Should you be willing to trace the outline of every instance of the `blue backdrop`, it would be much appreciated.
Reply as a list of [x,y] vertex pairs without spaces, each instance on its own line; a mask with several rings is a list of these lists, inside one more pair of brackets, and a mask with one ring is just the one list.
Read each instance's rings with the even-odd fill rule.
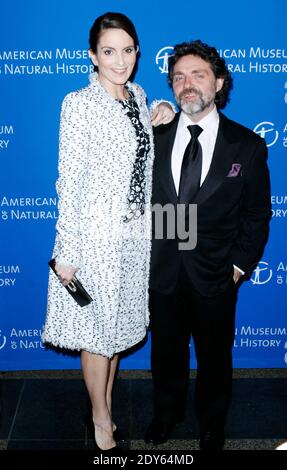
[[[269,1],[230,1],[156,0],[134,1],[84,0],[80,2],[72,0],[41,2],[37,0],[5,0],[1,6],[0,59],[0,165],[1,242],[0,249],[0,285],[1,307],[0,330],[0,370],[79,368],[79,357],[46,350],[41,342],[41,331],[45,315],[48,266],[54,240],[57,211],[56,193],[58,134],[60,105],[65,94],[87,84],[90,64],[87,54],[89,29],[97,16],[107,11],[122,11],[134,21],[140,38],[141,54],[136,80],[145,88],[150,101],[155,98],[173,98],[166,81],[166,58],[175,43],[198,38],[217,47],[233,72],[234,84],[231,101],[224,112],[231,118],[240,122],[266,138],[269,149],[269,164],[272,181],[272,201],[273,213],[270,238],[263,257],[253,274],[252,279],[241,288],[237,312],[237,332],[234,347],[234,367],[287,367],[286,312],[287,272],[286,240],[287,200],[286,178],[287,168],[287,65],[286,30],[287,5],[285,0]],[[123,359],[121,368],[149,368],[149,341],[144,347]],[[191,367],[195,366],[193,353]]]

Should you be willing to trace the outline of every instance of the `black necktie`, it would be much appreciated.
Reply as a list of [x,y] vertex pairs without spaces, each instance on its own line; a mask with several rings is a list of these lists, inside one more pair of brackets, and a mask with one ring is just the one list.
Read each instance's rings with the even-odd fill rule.
[[203,130],[200,126],[196,125],[189,125],[187,127],[191,135],[191,139],[187,146],[184,154],[182,163],[180,181],[178,197],[180,204],[189,204],[192,200],[199,189],[200,185],[202,164],[202,149],[198,139],[199,136]]

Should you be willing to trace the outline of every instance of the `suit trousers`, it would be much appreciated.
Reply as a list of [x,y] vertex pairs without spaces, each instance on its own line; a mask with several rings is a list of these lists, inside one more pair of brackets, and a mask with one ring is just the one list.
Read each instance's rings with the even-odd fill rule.
[[232,350],[235,332],[235,309],[237,297],[237,289],[232,278],[226,291],[212,297],[205,297],[195,290],[182,263],[176,287],[172,293],[164,294],[151,290],[150,295],[151,323],[151,361],[154,389],[154,417],[163,423],[175,423],[184,420],[187,397],[190,365],[190,346],[191,334],[193,339],[197,363],[197,373],[195,391],[195,407],[201,433],[223,429],[231,396],[232,376]]

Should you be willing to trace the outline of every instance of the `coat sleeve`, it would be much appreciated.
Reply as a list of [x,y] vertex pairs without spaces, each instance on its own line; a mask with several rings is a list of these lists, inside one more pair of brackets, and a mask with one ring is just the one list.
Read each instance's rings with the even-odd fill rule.
[[232,263],[244,271],[250,274],[254,266],[260,259],[269,234],[269,223],[271,215],[271,202],[269,173],[267,163],[267,150],[265,142],[262,138],[256,146],[254,154],[249,167],[241,206],[240,215],[239,232],[232,250]]
[[88,151],[88,127],[86,115],[86,109],[79,94],[76,92],[66,96],[63,102],[61,112],[60,127],[58,177],[56,184],[58,196],[58,220],[56,225],[57,237],[57,250],[56,254],[57,262],[62,265],[78,268],[81,266],[81,238],[80,229],[81,207],[81,192],[86,171],[86,166]]

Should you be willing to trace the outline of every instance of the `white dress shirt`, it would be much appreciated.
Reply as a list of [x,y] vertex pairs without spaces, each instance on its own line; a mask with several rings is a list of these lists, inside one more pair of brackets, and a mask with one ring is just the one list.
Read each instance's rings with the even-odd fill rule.
[[216,106],[214,106],[213,110],[199,122],[194,122],[183,112],[181,112],[172,153],[172,173],[175,186],[178,195],[182,162],[185,150],[190,140],[191,136],[187,126],[192,125],[199,125],[203,130],[198,139],[202,149],[202,164],[201,181],[200,186],[203,183],[209,170],[213,154],[219,126],[219,115]]
[[[211,112],[198,122],[193,122],[188,115],[183,112],[181,112],[179,119],[176,135],[172,152],[172,161],[171,159],[172,172],[174,183],[177,194],[179,190],[180,178],[182,162],[185,150],[190,140],[191,136],[187,126],[192,125],[199,125],[203,130],[198,138],[202,148],[202,163],[201,180],[200,185],[202,185],[206,177],[210,167],[214,151],[219,125],[219,114],[215,105]],[[244,271],[234,265],[243,275]]]

